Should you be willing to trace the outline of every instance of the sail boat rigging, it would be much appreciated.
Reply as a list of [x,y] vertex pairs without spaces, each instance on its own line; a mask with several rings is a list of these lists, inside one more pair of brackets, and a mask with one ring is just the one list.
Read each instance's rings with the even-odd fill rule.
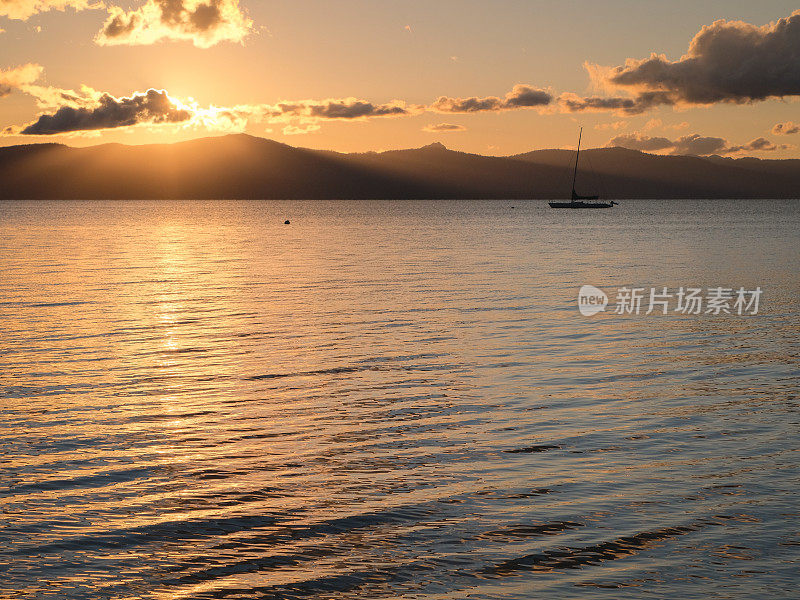
[[598,195],[582,196],[576,193],[575,184],[577,179],[580,150],[582,135],[582,126],[579,132],[579,137],[573,174],[571,197],[571,202],[549,202],[550,207],[555,208],[585,209],[594,208],[610,208],[618,203],[611,201],[610,203],[600,202],[586,202],[600,199]]

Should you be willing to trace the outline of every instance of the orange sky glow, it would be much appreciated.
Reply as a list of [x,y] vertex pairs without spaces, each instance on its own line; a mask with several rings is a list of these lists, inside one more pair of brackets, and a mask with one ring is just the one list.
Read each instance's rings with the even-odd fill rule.
[[573,147],[576,125],[584,126],[587,146],[621,146],[655,153],[800,158],[800,12],[789,2],[710,1],[701,6],[681,0],[664,5],[625,1],[560,3],[547,0],[485,3],[474,0],[443,0],[433,3],[412,0],[401,7],[363,1],[288,3],[241,0],[134,0],[119,3],[88,0],[0,0],[0,145],[51,142],[80,146],[111,142],[130,144],[163,143],[241,131],[295,145],[349,152],[415,147],[439,140],[454,149],[484,154],[508,155],[540,148]]

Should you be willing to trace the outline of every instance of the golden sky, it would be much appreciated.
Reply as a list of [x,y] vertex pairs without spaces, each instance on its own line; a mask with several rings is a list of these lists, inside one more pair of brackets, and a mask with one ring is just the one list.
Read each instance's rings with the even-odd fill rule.
[[618,145],[664,154],[717,154],[771,158],[800,158],[800,13],[793,2],[728,0],[649,2],[626,0],[557,2],[546,0],[408,0],[402,3],[360,0],[285,2],[243,0],[0,0],[0,145],[58,142],[76,146],[112,142],[135,144],[168,142],[241,131],[295,145],[351,152],[413,147],[439,141],[456,150],[499,155],[574,145],[576,125],[583,125],[586,146]]

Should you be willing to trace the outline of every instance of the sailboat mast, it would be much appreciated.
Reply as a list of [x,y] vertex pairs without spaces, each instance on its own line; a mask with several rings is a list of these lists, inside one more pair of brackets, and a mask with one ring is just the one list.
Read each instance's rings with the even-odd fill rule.
[[580,150],[582,135],[582,126],[579,132],[579,137],[575,164],[573,178],[572,192],[574,198],[575,192],[575,186],[577,174],[578,166],[578,162]]

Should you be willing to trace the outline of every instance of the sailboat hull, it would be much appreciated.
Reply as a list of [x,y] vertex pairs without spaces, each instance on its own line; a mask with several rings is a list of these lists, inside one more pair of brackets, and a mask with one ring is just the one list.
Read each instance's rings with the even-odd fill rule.
[[578,170],[578,162],[580,154],[582,135],[582,127],[579,132],[578,142],[573,173],[571,200],[570,202],[559,202],[557,201],[549,202],[550,208],[575,209],[592,209],[611,208],[618,203],[613,201],[609,202],[591,202],[598,200],[599,196],[595,195],[583,196],[576,193],[575,186]]
[[611,208],[615,203],[606,203],[598,202],[598,203],[578,201],[574,201],[570,202],[549,202],[549,206],[552,208],[579,209],[592,209]]

